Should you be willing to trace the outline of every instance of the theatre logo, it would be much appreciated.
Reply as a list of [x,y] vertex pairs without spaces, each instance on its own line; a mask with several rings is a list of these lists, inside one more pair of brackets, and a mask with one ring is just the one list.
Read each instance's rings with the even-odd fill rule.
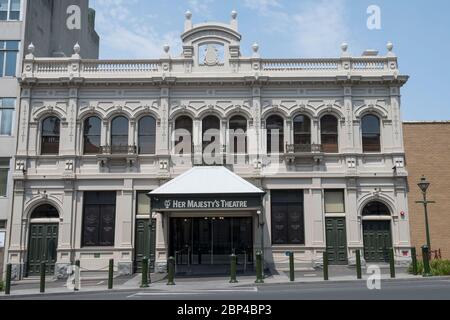
[[221,200],[208,201],[190,200],[165,200],[164,205],[165,209],[245,209],[249,208],[248,201],[243,201]]

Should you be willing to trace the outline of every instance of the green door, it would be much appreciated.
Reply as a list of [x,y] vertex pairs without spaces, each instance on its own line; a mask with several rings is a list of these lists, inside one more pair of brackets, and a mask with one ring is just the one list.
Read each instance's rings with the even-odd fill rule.
[[346,222],[345,218],[326,218],[326,231],[327,251],[329,263],[331,265],[343,265],[348,264],[347,247],[346,226]]
[[155,269],[155,262],[156,240],[156,219],[153,219],[151,230],[150,234],[149,232],[150,228],[149,223],[149,219],[140,219],[136,221],[136,224],[135,255],[134,268],[135,273],[140,273],[142,270],[142,261],[144,257],[148,257],[150,254],[149,261],[149,268],[152,273]]
[[389,262],[389,251],[392,247],[391,226],[390,221],[363,221],[364,248],[365,260],[368,262]]
[[40,273],[40,267],[41,263],[46,263],[46,274],[54,274],[55,270],[55,265],[57,257],[58,235],[59,224],[30,224],[30,234],[28,251],[28,255],[27,276],[38,276]]

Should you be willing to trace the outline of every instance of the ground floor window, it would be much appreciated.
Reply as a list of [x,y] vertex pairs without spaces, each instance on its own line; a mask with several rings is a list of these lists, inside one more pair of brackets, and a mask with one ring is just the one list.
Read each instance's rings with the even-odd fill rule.
[[83,228],[82,247],[110,247],[114,246],[115,230],[116,200],[116,192],[85,192],[84,195],[83,220]]
[[271,192],[272,232],[272,243],[275,245],[301,245],[305,244],[304,209],[304,195],[302,190],[275,190]]
[[329,214],[336,213],[345,213],[345,211],[344,190],[325,190],[324,195],[325,209],[325,213]]

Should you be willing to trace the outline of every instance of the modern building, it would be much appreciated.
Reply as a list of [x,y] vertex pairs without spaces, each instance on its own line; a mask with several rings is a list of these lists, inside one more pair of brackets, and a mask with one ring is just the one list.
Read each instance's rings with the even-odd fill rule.
[[76,46],[72,56],[65,58],[36,58],[31,49],[24,62],[18,129],[19,136],[14,171],[14,201],[8,255],[16,276],[36,276],[40,262],[45,261],[49,272],[62,278],[70,265],[79,260],[83,270],[106,270],[109,259],[114,259],[117,271],[123,275],[138,271],[143,257],[149,257],[156,271],[165,272],[168,256],[176,256],[177,270],[204,270],[229,264],[228,256],[237,253],[240,268],[251,268],[257,251],[263,251],[266,267],[282,269],[287,266],[286,251],[295,251],[297,268],[312,268],[321,264],[326,249],[332,264],[355,264],[355,250],[363,250],[365,262],[385,263],[390,249],[394,248],[397,264],[410,262],[410,237],[403,132],[400,111],[400,90],[409,78],[400,73],[392,44],[388,43],[386,56],[368,49],[362,56],[350,56],[346,43],[342,45],[342,56],[335,58],[297,59],[265,59],[260,57],[258,44],[252,46],[253,56],[242,56],[236,11],[232,13],[231,23],[206,23],[193,25],[191,12],[187,12],[182,40],[182,56],[171,56],[169,46],[164,46],[161,59],[137,61],[84,60],[82,46]]
[[[25,52],[23,49],[34,43],[35,56],[47,57],[71,55],[74,43],[78,42],[86,48],[85,54],[86,58],[98,59],[99,47],[99,40],[94,28],[95,12],[88,8],[88,0],[77,0],[73,1],[65,0],[0,0],[0,147],[0,208],[4,208],[0,212],[0,278],[2,277],[4,242],[7,223],[11,213],[13,187],[11,169],[13,165],[12,159],[16,150],[17,114],[16,109],[19,99],[19,84],[16,78],[21,75],[23,57]],[[67,20],[76,24],[72,30],[72,24],[67,24]]]
[[431,184],[427,194],[429,200],[437,202],[428,206],[429,220],[429,224],[433,257],[439,257],[439,252],[442,259],[450,259],[450,216],[446,210],[450,204],[449,194],[450,186],[450,172],[447,168],[447,163],[450,156],[450,146],[448,142],[450,135],[450,122],[406,122],[403,124],[404,130],[405,148],[408,172],[409,172],[409,195],[410,221],[412,244],[416,247],[419,254],[422,246],[426,244],[425,217],[423,204],[417,204],[416,201],[423,201],[422,193],[417,184],[424,175]]

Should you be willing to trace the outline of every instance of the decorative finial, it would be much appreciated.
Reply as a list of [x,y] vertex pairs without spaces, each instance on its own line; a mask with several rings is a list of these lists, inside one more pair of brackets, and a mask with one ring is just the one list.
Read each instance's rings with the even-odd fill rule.
[[348,49],[348,44],[345,42],[341,44],[341,49],[343,53],[346,53]]
[[28,50],[29,54],[34,54],[35,50],[35,47],[33,43],[31,42],[28,47]]
[[192,17],[192,12],[188,10],[187,10],[185,14],[185,18],[188,20],[190,20]]
[[170,46],[167,44],[166,43],[163,47],[165,53],[169,53],[170,49]]
[[394,47],[393,43],[390,41],[389,41],[386,46],[388,51],[391,52],[392,52],[392,51]]
[[258,53],[259,49],[259,45],[256,43],[255,42],[252,46],[252,49],[255,54]]
[[237,18],[238,14],[236,10],[233,10],[231,13],[232,20],[233,18],[235,20]]
[[76,55],[80,54],[81,50],[81,48],[78,42],[74,45],[73,51],[74,49],[75,54],[78,54]]

